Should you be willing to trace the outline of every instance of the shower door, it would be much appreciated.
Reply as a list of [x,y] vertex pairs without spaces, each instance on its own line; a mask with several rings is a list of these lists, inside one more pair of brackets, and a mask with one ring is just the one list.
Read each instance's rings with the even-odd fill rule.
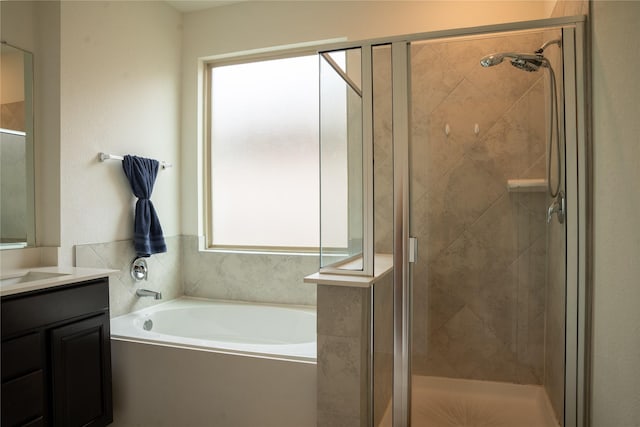
[[[480,425],[579,426],[578,388],[581,384],[578,353],[582,342],[578,293],[578,232],[584,218],[578,218],[578,161],[585,148],[577,145],[583,136],[577,116],[576,83],[576,31],[573,27],[416,41],[409,45],[410,97],[409,213],[410,235],[419,241],[419,255],[410,266],[410,339],[410,386],[406,415],[411,426]],[[480,58],[503,52],[509,55],[488,68],[480,67]],[[543,61],[533,53],[544,46]]]

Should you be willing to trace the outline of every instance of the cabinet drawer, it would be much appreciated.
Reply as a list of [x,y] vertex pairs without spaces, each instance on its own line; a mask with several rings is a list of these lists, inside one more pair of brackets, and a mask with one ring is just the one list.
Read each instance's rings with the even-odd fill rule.
[[28,335],[2,342],[1,354],[2,356],[1,362],[2,378],[3,383],[7,381],[42,368],[42,360],[43,354],[42,337],[42,333],[33,333]]
[[107,310],[109,301],[108,290],[108,278],[84,282],[77,285],[63,286],[54,290],[47,290],[40,293],[31,293],[26,295],[6,297],[2,299],[1,320],[1,331],[3,337],[40,327],[57,322],[92,313]]
[[2,391],[1,406],[2,412],[1,419],[3,427],[7,427],[19,425],[34,421],[39,417],[43,415],[44,395],[43,372],[40,370],[24,376],[2,384]]

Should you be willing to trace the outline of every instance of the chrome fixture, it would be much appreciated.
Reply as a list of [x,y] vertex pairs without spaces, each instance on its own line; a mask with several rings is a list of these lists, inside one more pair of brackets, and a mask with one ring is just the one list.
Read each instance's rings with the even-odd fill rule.
[[[548,69],[550,78],[549,115],[549,128],[547,166],[547,186],[549,195],[555,199],[560,193],[561,178],[560,151],[558,115],[558,107],[557,92],[555,74],[548,59],[543,54],[544,50],[549,46],[553,44],[561,45],[561,39],[555,39],[546,42],[537,50],[533,54],[527,53],[505,52],[507,53],[496,53],[483,57],[480,61],[481,66],[488,67],[500,64],[506,58],[510,59],[511,65],[519,69],[529,72],[534,72],[543,67]],[[556,165],[557,175],[557,181],[554,187],[552,187],[551,178],[551,172],[553,149],[553,143],[554,129],[555,131]]]
[[500,64],[507,58],[511,60],[511,64],[517,68],[530,72],[537,71],[541,66],[545,67],[549,66],[548,61],[544,56],[537,54],[532,54],[509,52],[504,53],[497,53],[486,56],[480,60],[480,64],[484,67],[488,67]]
[[557,196],[548,208],[547,215],[547,223],[550,223],[552,215],[556,213],[560,224],[563,224],[566,214],[566,199],[564,193],[560,190]]
[[136,292],[136,296],[141,297],[154,297],[155,300],[159,300],[162,299],[162,294],[159,292],[154,291],[145,289],[137,289]]
[[550,40],[544,43],[543,44],[539,49],[534,52],[537,54],[542,54],[547,47],[553,44],[555,44],[559,46],[560,47],[562,42],[561,39],[552,39],[554,40]]
[[147,280],[148,276],[148,267],[145,258],[139,257],[134,259],[131,265],[130,272],[132,278],[136,281]]
[[[108,154],[103,152],[99,152],[98,155],[98,159],[101,163],[107,160],[124,160],[123,156]],[[160,161],[160,165],[162,169],[164,169],[169,168],[173,166],[170,162]]]
[[561,39],[555,39],[546,42],[537,50],[533,54],[527,53],[508,52],[502,53],[495,53],[484,57],[480,60],[480,64],[484,67],[488,67],[500,64],[506,58],[511,59],[511,64],[517,68],[530,72],[536,71],[541,67],[550,67],[548,59],[542,55],[545,49],[550,45],[554,44],[561,45]]

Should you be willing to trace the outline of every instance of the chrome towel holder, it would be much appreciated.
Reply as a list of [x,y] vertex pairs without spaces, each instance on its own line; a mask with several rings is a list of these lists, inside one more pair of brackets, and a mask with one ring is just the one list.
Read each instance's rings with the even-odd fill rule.
[[[123,156],[114,155],[105,153],[104,152],[100,152],[99,154],[98,152],[98,158],[100,162],[103,162],[107,160],[124,160]],[[169,168],[173,166],[172,164],[164,161],[160,161],[160,166],[164,169]]]

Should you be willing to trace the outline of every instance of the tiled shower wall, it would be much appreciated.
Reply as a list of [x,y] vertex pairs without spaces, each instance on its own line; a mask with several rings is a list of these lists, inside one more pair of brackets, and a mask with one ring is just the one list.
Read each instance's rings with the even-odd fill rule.
[[[318,271],[318,256],[240,253],[198,252],[198,236],[175,236],[166,238],[168,252],[148,257],[149,277],[147,281],[135,282],[129,274],[130,265],[135,256],[133,242],[129,240],[76,246],[76,266],[116,269],[121,271],[111,278],[110,294],[111,317],[117,316],[184,295],[198,297],[271,303],[316,305],[316,286],[303,283],[303,277]],[[162,292],[164,300],[156,301],[151,298],[137,298],[135,292],[140,287]]]
[[[480,68],[479,59],[493,52],[517,51],[532,52],[543,43],[540,33],[516,36],[461,41],[414,44],[412,48],[412,232],[420,240],[420,258],[413,271],[414,303],[413,369],[415,374],[539,384],[544,376],[545,281],[545,193],[507,193],[507,179],[545,177],[545,119],[544,72],[528,73],[514,68],[507,63],[489,68]],[[444,129],[448,123],[450,131],[448,137]]]

